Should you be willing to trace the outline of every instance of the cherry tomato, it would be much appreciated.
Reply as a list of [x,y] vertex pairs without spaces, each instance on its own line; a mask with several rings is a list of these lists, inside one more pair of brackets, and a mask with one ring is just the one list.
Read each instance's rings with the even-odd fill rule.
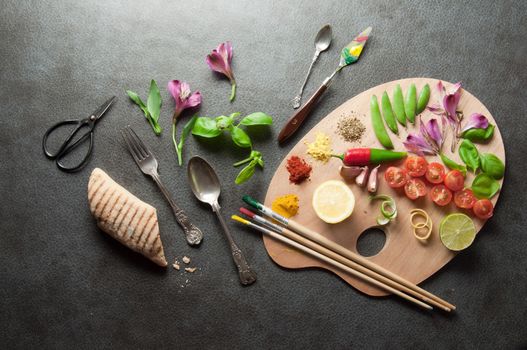
[[434,203],[440,206],[444,206],[450,203],[452,199],[453,196],[451,191],[444,185],[443,184],[439,184],[432,187],[430,191],[430,197]]
[[409,175],[413,177],[419,177],[424,175],[427,169],[427,165],[428,165],[427,161],[422,157],[416,156],[410,156],[406,158],[405,163],[405,167],[408,172]]
[[407,170],[396,167],[390,166],[385,172],[384,176],[386,181],[391,188],[398,188],[402,187],[408,182]]
[[473,190],[467,189],[463,189],[463,190],[456,192],[454,196],[454,201],[457,207],[467,209],[471,209],[474,205],[477,200],[472,191]]
[[404,190],[406,195],[409,199],[414,200],[427,194],[427,189],[425,183],[420,179],[413,178],[408,180],[408,181],[405,185]]
[[435,162],[429,163],[426,171],[425,176],[428,181],[433,184],[438,184],[442,183],[445,175],[445,169],[443,165],[439,163]]
[[483,219],[487,219],[493,216],[493,205],[491,201],[487,199],[482,199],[476,201],[473,207],[474,212],[477,217]]
[[464,177],[462,173],[458,170],[450,170],[446,175],[444,179],[444,182],[447,187],[454,192],[462,190],[464,186]]

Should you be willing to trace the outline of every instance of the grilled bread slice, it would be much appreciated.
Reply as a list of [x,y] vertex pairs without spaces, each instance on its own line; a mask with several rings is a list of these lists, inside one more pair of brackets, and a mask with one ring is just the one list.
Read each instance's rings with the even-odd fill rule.
[[168,266],[164,255],[164,251],[160,237],[156,209],[150,205],[140,200],[116,182],[101,169],[95,168],[90,175],[88,186],[88,200],[91,212],[97,221],[97,225],[104,231],[112,237],[136,252],[140,253],[160,266]]

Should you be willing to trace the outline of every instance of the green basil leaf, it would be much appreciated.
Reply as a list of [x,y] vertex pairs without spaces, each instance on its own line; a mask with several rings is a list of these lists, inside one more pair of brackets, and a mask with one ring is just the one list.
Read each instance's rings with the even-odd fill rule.
[[257,112],[249,115],[245,117],[241,120],[240,124],[248,126],[253,125],[272,125],[273,122],[272,117],[262,112]]
[[471,141],[464,139],[459,148],[459,154],[462,160],[467,166],[471,170],[474,172],[479,168],[479,153],[477,149]]
[[505,165],[495,154],[485,153],[480,155],[481,168],[483,172],[487,174],[495,179],[499,179],[503,178],[505,169]]
[[[182,164],[183,146],[186,139],[194,126],[195,123],[197,119],[197,116],[193,116],[185,125],[182,132],[180,140],[176,147],[176,151],[178,158],[178,163],[181,167]],[[174,123],[173,127],[174,129],[176,125]]]
[[135,104],[139,106],[147,118],[148,118],[148,109],[146,109],[146,105],[145,104],[139,95],[132,91],[128,90],[126,90],[126,92],[132,101],[134,101]]
[[255,171],[256,161],[252,160],[245,168],[243,168],[237,176],[235,180],[235,184],[240,184],[245,182],[251,178],[254,174]]
[[223,116],[223,115],[215,118],[217,128],[220,130],[230,129],[232,126],[233,121],[233,117],[231,116]]
[[192,134],[198,136],[207,138],[211,138],[219,136],[222,132],[222,130],[218,129],[215,120],[205,117],[200,117],[196,119],[196,120],[194,125],[192,129]]
[[492,138],[494,132],[495,126],[491,124],[490,123],[486,129],[478,128],[469,129],[462,134],[462,138],[467,139],[473,142],[483,142],[487,141]]
[[150,90],[148,93],[148,99],[146,102],[146,106],[152,118],[156,123],[159,119],[159,114],[161,111],[161,106],[162,102],[161,99],[161,95],[157,86],[156,82],[153,78],[150,84]]
[[486,129],[485,130],[484,140],[488,140],[493,136],[494,132],[495,126],[491,124],[490,123]]
[[197,116],[193,116],[185,125],[183,129],[179,143],[179,148],[180,152],[186,139],[193,128],[196,122],[197,118]]
[[249,137],[245,132],[244,130],[238,127],[233,127],[231,131],[231,135],[232,139],[237,146],[244,148],[248,148],[253,146]]
[[488,175],[484,173],[481,173],[474,178],[472,185],[472,190],[474,194],[477,198],[491,198],[499,191],[500,187],[499,182]]
[[441,153],[440,156],[441,159],[445,166],[449,168],[450,169],[457,170],[461,171],[464,177],[466,177],[467,168],[464,166],[455,162]]

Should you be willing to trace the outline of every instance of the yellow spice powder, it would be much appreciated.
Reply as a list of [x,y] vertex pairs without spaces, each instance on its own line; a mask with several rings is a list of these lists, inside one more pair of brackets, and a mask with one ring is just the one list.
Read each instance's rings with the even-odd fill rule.
[[299,207],[299,199],[296,195],[292,194],[288,194],[277,198],[273,201],[272,206],[272,210],[284,217],[289,218],[297,214]]
[[325,134],[319,131],[316,135],[315,141],[311,143],[306,142],[307,148],[307,152],[311,157],[315,159],[323,162],[327,162],[331,157],[332,151],[330,138]]

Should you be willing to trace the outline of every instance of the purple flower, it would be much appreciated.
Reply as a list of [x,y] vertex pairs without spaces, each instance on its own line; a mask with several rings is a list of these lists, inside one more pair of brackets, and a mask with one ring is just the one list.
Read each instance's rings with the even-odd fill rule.
[[423,123],[420,119],[420,135],[409,134],[406,140],[403,144],[408,151],[419,155],[430,154],[435,155],[440,153],[444,139],[436,119],[430,119],[427,123]]
[[173,123],[175,124],[177,119],[185,109],[196,107],[200,105],[202,100],[201,94],[199,91],[191,92],[190,87],[188,83],[177,80],[169,81],[167,88],[170,93],[173,97],[176,104],[175,111],[173,115]]
[[418,135],[412,134],[408,134],[406,141],[403,142],[403,144],[408,151],[409,152],[422,156],[425,154],[436,154],[432,148],[425,139],[424,137]]
[[462,133],[467,130],[474,128],[478,128],[485,129],[488,127],[489,123],[487,118],[483,115],[479,113],[473,113],[469,118],[469,119],[465,127],[461,130],[461,134]]
[[206,56],[206,61],[211,70],[220,73],[224,75],[230,80],[231,86],[231,92],[230,101],[234,101],[236,90],[236,84],[232,70],[231,66],[233,51],[231,42],[227,41],[227,42],[221,44],[209,54]]
[[[178,162],[181,167],[182,163],[182,152],[183,146],[186,136],[190,130],[189,131],[186,125],[183,130],[183,133],[179,142],[176,139],[176,123],[181,114],[185,109],[197,107],[201,104],[202,100],[201,94],[199,91],[191,92],[189,84],[178,80],[173,80],[168,83],[167,89],[173,97],[176,105],[172,122],[172,139],[178,158]],[[193,123],[194,117],[188,124]]]
[[460,128],[460,124],[463,117],[463,113],[456,111],[461,97],[461,82],[455,83],[449,92],[448,92],[440,80],[437,85],[437,89],[439,93],[441,105],[439,104],[432,104],[426,107],[429,111],[441,117],[443,132],[444,133],[447,125],[449,125],[453,133],[452,142],[452,151],[453,153],[458,139],[457,135]]
[[435,152],[436,154],[440,153],[443,141],[443,137],[436,119],[430,119],[426,124],[420,121],[420,131],[422,136],[427,142]]

